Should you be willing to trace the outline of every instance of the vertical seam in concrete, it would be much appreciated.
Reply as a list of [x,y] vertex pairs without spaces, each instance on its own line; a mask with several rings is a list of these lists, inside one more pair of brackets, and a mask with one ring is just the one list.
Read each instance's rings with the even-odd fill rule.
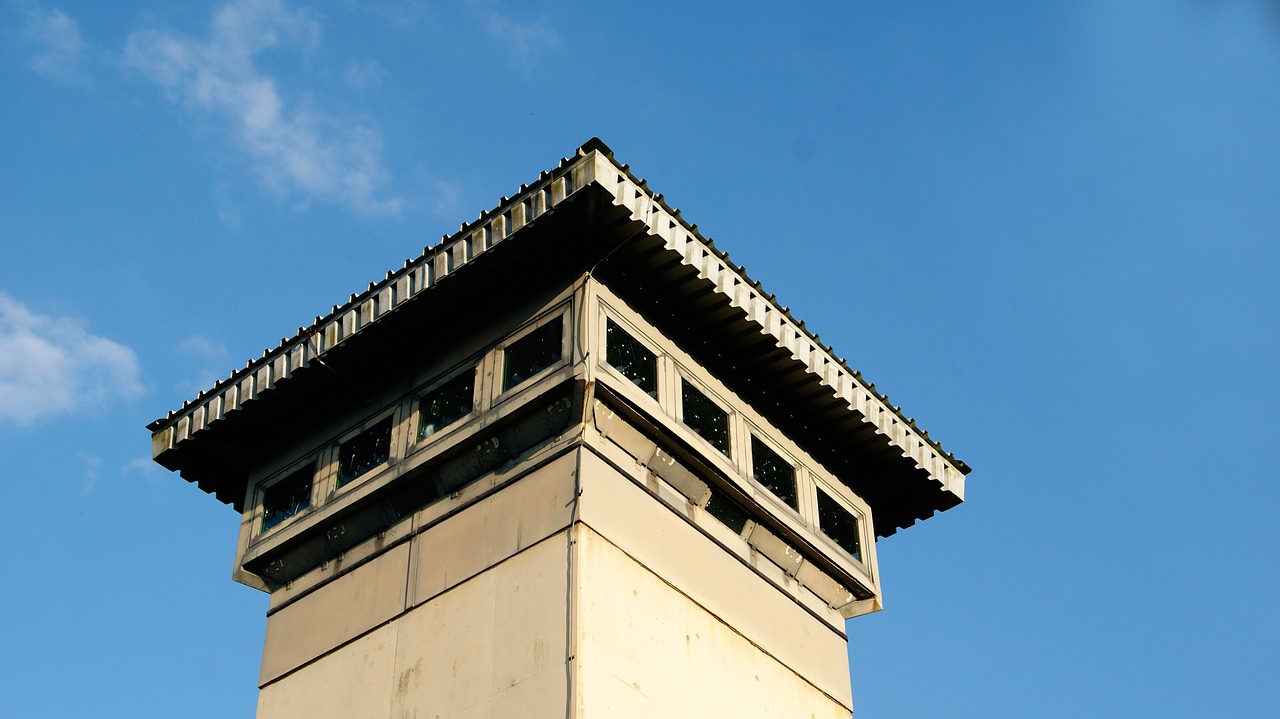
[[[328,656],[333,654],[354,643],[364,637],[403,618],[409,609],[369,627],[355,636],[341,642],[313,657],[302,662],[294,667],[265,683],[257,685],[260,690],[296,673],[300,670],[313,664]],[[481,571],[438,593],[429,597],[427,601],[433,600],[466,585],[474,579],[482,574],[500,566],[527,550],[540,546],[544,542],[554,541],[554,535],[563,532],[569,534],[572,527],[565,527],[534,543],[517,553],[504,558]],[[577,545],[576,540],[573,546]]]
[[584,523],[578,526],[584,527],[636,565],[705,613],[730,632],[748,643],[762,654],[766,656],[791,673],[801,681],[842,707],[846,706],[842,701],[817,684],[808,676],[751,637],[745,634],[735,625],[646,564],[640,559],[612,540],[599,529]]
[[577,539],[581,493],[582,452],[580,446],[575,457],[574,480],[574,488],[571,500],[573,505],[566,537],[567,546],[566,589],[566,719],[574,719],[579,715],[575,676],[577,664],[578,642],[576,618],[579,593],[576,589],[577,566],[579,549]]
[[415,590],[417,573],[417,565],[415,561],[416,527],[416,514],[410,516],[409,520],[407,560],[406,573],[406,580],[402,613],[409,610],[412,606],[411,602],[416,601]]

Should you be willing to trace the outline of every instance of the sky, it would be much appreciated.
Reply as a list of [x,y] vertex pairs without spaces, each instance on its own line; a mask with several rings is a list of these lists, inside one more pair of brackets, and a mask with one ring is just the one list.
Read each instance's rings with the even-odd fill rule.
[[1269,0],[862,1],[797,4],[424,1],[0,2],[0,541],[0,714],[11,716],[251,717],[268,598],[230,580],[238,516],[151,460],[147,424],[402,264],[596,136],[946,448],[971,465],[966,503],[879,542],[885,611],[849,622],[851,676],[858,719],[930,717],[1272,717],[1280,626],[1277,436],[1280,281],[1280,3]]

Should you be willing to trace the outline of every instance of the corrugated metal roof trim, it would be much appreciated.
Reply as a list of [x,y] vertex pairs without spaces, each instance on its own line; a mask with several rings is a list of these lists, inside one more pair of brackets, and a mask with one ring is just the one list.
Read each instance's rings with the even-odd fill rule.
[[775,295],[766,292],[708,238],[701,236],[696,226],[685,221],[680,211],[667,205],[662,196],[651,191],[645,180],[635,176],[628,165],[618,163],[606,146],[600,152],[615,172],[611,179],[605,166],[592,173],[599,184],[614,197],[617,204],[630,211],[632,218],[647,225],[651,233],[664,241],[666,249],[680,253],[684,264],[697,270],[699,277],[709,281],[737,307],[788,350],[853,410],[857,411],[919,466],[951,492],[963,499],[963,476],[970,471],[969,466],[945,450],[910,418],[852,369],[787,309],[777,303]]
[[962,497],[963,477],[970,467],[947,452],[840,358],[811,333],[755,281],[683,217],[630,171],[630,166],[618,162],[605,144],[594,138],[580,147],[574,158],[563,158],[556,169],[544,172],[533,186],[522,185],[514,199],[507,198],[433,247],[425,247],[422,255],[386,277],[307,327],[220,382],[148,426],[153,432],[153,457],[162,453],[264,392],[391,311],[564,200],[585,185],[596,182],[656,236],[706,279],[788,350],[837,395],[945,487]]
[[563,158],[556,169],[543,172],[533,185],[522,185],[514,198],[503,197],[498,206],[480,215],[477,220],[463,224],[455,234],[444,237],[436,247],[425,247],[420,258],[406,260],[403,268],[389,272],[383,281],[370,284],[366,291],[352,295],[347,304],[335,305],[329,314],[315,319],[310,327],[300,327],[294,338],[283,338],[277,348],[265,350],[261,358],[249,362],[231,375],[151,424],[153,458],[289,378],[294,371],[305,366],[392,311],[565,200],[592,180],[582,172],[594,166],[586,160],[586,145],[575,158]]

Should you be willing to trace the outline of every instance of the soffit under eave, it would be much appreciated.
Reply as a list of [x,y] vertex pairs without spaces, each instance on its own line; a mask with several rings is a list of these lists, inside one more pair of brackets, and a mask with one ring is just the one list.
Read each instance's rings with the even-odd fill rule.
[[758,326],[761,332],[773,338],[777,347],[787,352],[836,397],[844,401],[849,410],[871,424],[874,431],[900,450],[901,454],[959,500],[963,499],[964,476],[970,468],[945,450],[866,381],[798,321],[754,280],[683,218],[647,187],[647,183],[631,174],[628,166],[619,164],[609,155],[596,152],[583,159],[597,164],[589,174],[610,196],[614,205],[627,213],[630,219],[643,225],[648,236],[661,243],[650,242],[650,252],[663,252],[662,261],[688,278],[697,278]]
[[707,281],[691,276],[688,268],[673,261],[666,251],[642,248],[645,242],[638,240],[600,264],[595,277],[699,363],[873,507],[877,535],[886,536],[961,502],[953,487],[946,488],[836,394],[790,352],[720,294],[710,290]]
[[495,209],[482,213],[477,220],[462,225],[457,233],[444,237],[439,245],[425,248],[420,258],[406,260],[402,269],[389,271],[383,281],[370,283],[364,292],[352,294],[347,303],[335,305],[327,316],[317,317],[309,327],[300,327],[295,337],[282,339],[279,345],[237,371],[147,426],[151,429],[154,459],[250,402],[290,381],[294,373],[371,327],[425,291],[502,244],[531,223],[547,219],[558,208],[575,201],[575,194],[592,182],[584,173],[595,166],[585,162],[586,152],[581,149],[575,158],[564,158],[556,169],[544,171],[533,185],[522,185],[517,195],[503,198]]
[[[807,393],[805,397],[844,402],[845,414],[863,423],[849,437],[870,432],[915,468],[952,497],[925,503],[942,510],[962,497],[964,476],[969,467],[946,452],[835,355],[726,256],[624,166],[617,163],[606,146],[594,139],[560,165],[477,219],[395,271],[312,324],[196,398],[152,424],[154,457],[166,466],[179,465],[171,453],[181,445],[281,390],[316,365],[345,354],[341,347],[371,344],[355,338],[387,328],[388,318],[422,302],[411,302],[439,283],[458,285],[447,277],[474,272],[497,247],[510,246],[502,255],[523,254],[537,259],[537,251],[524,247],[527,237],[545,237],[544,233],[523,231],[535,224],[557,224],[555,214],[584,199],[572,214],[598,232],[596,253],[622,239],[638,247],[655,245],[675,287],[694,287],[710,318],[729,317],[739,321],[738,337],[748,337],[754,324],[767,339],[761,348],[768,376],[795,384]],[[907,481],[894,494],[915,485]],[[226,488],[214,489],[222,499]]]
[[588,206],[600,204],[602,192],[590,187],[584,196],[515,231],[507,240],[468,261],[374,322],[292,370],[287,378],[247,400],[155,453],[156,461],[240,510],[247,481],[247,472],[266,446],[305,438],[307,424],[297,419],[317,415],[351,415],[374,410],[360,405],[380,390],[377,384],[363,384],[372,376],[381,384],[419,371],[422,352],[430,352],[430,338],[460,336],[502,311],[508,301],[507,289],[518,285],[524,293],[552,295],[571,284],[599,255],[586,234],[569,232],[594,212]]

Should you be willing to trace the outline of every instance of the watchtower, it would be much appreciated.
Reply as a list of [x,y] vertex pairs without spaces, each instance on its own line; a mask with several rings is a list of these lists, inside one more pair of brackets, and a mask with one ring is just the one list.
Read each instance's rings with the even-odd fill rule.
[[241,513],[234,579],[271,593],[257,707],[260,719],[379,717],[778,717],[847,717],[852,710],[844,621],[882,606],[875,540],[961,502],[967,466],[944,451],[627,168],[597,139],[515,194],[191,401],[151,425],[154,459]]

